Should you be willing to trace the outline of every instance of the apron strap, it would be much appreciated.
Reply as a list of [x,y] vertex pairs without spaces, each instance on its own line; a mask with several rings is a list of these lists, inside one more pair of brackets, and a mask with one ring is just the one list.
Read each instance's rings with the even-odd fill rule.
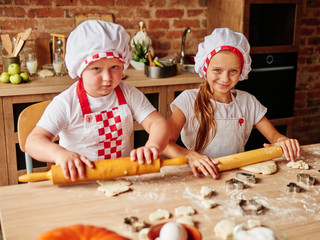
[[[87,114],[93,113],[91,111],[91,110],[87,96],[86,92],[84,88],[82,78],[79,78],[77,85],[77,93],[83,116],[83,117]],[[126,104],[126,100],[122,91],[122,90],[119,85],[115,88],[115,91],[118,99],[118,103],[119,105],[123,105]]]
[[119,85],[115,88],[115,91],[117,95],[119,105],[123,105],[126,104],[126,100],[122,91],[122,90]]
[[77,86],[77,93],[78,97],[82,112],[83,116],[83,118],[86,114],[90,114],[91,112],[90,106],[89,103],[86,92],[84,88],[82,78],[79,78]]

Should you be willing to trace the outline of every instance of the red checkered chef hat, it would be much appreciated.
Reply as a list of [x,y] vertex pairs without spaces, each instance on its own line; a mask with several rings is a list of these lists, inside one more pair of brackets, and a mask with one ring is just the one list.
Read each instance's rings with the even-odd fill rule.
[[242,65],[241,73],[239,79],[239,80],[243,80],[248,74],[251,70],[251,58],[249,54],[250,52],[250,46],[246,38],[242,33],[234,32],[227,28],[216,28],[210,36],[206,36],[204,42],[199,44],[197,53],[195,59],[195,70],[201,78],[206,77],[207,73],[207,68],[209,64],[211,58],[217,53],[222,50],[228,50],[232,51],[238,55],[241,61]]
[[130,65],[131,55],[128,42],[129,44],[130,37],[123,27],[117,24],[99,20],[87,20],[76,27],[70,34],[67,40],[65,59],[65,63],[70,77],[74,79],[78,76],[80,77],[83,71],[91,62],[105,58],[117,58],[124,63],[124,70]]

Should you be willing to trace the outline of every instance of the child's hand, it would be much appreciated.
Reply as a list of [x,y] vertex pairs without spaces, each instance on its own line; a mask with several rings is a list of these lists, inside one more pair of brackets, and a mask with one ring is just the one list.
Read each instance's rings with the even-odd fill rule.
[[84,178],[86,173],[85,172],[85,168],[84,164],[91,168],[94,168],[94,163],[86,158],[85,156],[82,156],[76,153],[63,149],[62,151],[58,152],[58,156],[55,162],[59,165],[61,166],[64,176],[68,179],[72,178],[70,180],[75,181],[78,177],[80,178]]
[[158,159],[159,155],[159,151],[158,148],[151,146],[143,146],[145,147],[140,147],[136,149],[133,149],[130,153],[130,158],[132,161],[136,161],[137,160],[139,164],[145,164],[143,163],[152,164],[153,160]]
[[296,158],[300,156],[300,145],[297,139],[290,139],[286,137],[283,137],[279,139],[278,140],[276,143],[272,144],[264,144],[264,147],[268,147],[273,145],[277,145],[281,147],[285,156],[288,161],[295,161],[298,159]]
[[194,175],[194,176],[198,177],[200,170],[205,176],[209,176],[209,174],[212,178],[217,179],[219,178],[219,172],[217,167],[215,166],[219,164],[219,162],[204,155],[198,154],[200,153],[193,152],[194,154],[190,157],[191,156],[188,157],[190,166]]

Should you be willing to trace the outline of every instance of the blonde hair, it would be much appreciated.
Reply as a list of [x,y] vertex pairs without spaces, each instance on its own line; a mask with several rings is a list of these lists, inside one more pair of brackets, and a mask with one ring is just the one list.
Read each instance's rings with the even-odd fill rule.
[[202,85],[200,85],[199,91],[196,97],[194,108],[195,115],[194,116],[194,120],[197,120],[199,123],[199,129],[197,133],[195,148],[194,151],[200,152],[212,141],[216,134],[216,122],[214,116],[215,108],[211,100],[213,95],[213,93],[207,80]]

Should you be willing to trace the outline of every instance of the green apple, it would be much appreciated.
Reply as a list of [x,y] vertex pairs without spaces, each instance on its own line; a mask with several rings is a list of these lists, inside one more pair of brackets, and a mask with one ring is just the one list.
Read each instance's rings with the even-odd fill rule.
[[28,82],[29,80],[29,74],[26,72],[22,72],[21,71],[20,76],[24,82]]
[[10,82],[13,84],[17,84],[21,83],[21,78],[19,74],[17,73],[18,74],[14,74],[10,76]]
[[8,72],[10,75],[19,74],[20,72],[20,67],[17,63],[13,63],[9,65],[8,68]]
[[0,81],[4,83],[8,83],[10,80],[10,76],[8,72],[3,72],[0,76]]

